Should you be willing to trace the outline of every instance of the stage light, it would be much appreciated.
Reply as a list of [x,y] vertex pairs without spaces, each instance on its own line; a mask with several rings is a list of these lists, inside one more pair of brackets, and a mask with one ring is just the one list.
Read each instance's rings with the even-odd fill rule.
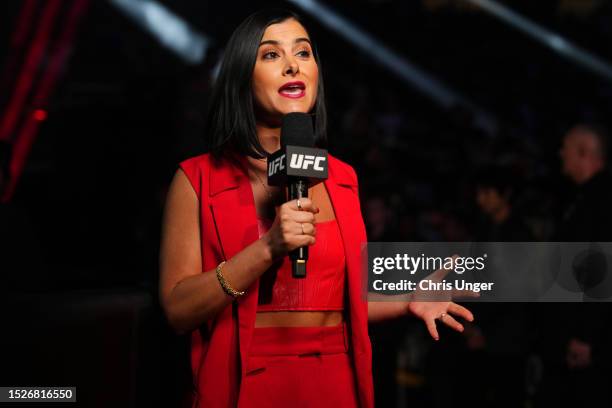
[[203,61],[207,47],[208,47],[209,39],[192,28],[188,23],[156,1],[146,0],[108,0],[114,5],[123,12],[141,27],[155,37],[165,47],[172,51],[189,64],[197,64]]
[[489,134],[495,134],[497,127],[497,120],[488,112],[450,88],[434,77],[410,62],[405,58],[395,53],[379,40],[359,28],[349,20],[336,13],[329,8],[315,0],[288,0],[311,15],[329,29],[336,32],[346,40],[372,57],[371,59],[397,75],[397,76],[444,108],[448,109],[459,106],[464,106],[474,114],[476,125]]
[[431,97],[440,104],[446,107],[450,107],[462,101],[462,97],[451,90],[436,79],[392,51],[380,41],[364,31],[348,20],[315,0],[288,0],[310,14],[328,28],[336,32],[349,42],[373,56],[372,60],[378,62],[418,89]]
[[611,81],[612,81],[612,66],[608,63],[595,55],[581,48],[555,33],[540,26],[508,8],[503,5],[492,0],[464,0],[480,7],[485,11],[511,26],[531,37],[537,41],[548,47],[560,55]]
[[46,120],[47,116],[47,111],[46,111],[42,109],[36,109],[33,114],[35,120],[39,121],[43,121]]

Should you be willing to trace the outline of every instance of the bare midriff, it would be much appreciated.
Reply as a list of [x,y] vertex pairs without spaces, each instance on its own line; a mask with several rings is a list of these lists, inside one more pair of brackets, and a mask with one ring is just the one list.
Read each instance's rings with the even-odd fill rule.
[[343,321],[343,315],[342,311],[267,311],[265,312],[257,312],[256,315],[255,327],[303,327],[326,326],[335,326],[339,324]]

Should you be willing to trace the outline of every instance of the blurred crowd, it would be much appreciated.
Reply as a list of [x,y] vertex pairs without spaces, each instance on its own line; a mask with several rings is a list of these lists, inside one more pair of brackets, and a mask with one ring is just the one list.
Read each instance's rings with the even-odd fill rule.
[[[610,384],[612,360],[609,347],[612,336],[612,307],[607,303],[497,303],[470,304],[477,320],[468,324],[461,335],[446,330],[447,342],[432,345],[424,328],[414,322],[400,321],[382,323],[371,326],[374,349],[379,406],[401,406],[417,401],[424,406],[441,407],[472,407],[572,406],[611,402]],[[363,209],[371,241],[411,241],[415,240],[513,242],[547,241],[560,242],[609,242],[612,229],[612,182],[607,165],[607,135],[602,127],[577,123],[560,136],[558,153],[560,158],[559,177],[548,181],[550,186],[534,188],[511,165],[491,164],[475,169],[468,188],[473,201],[474,215],[466,218],[460,214],[433,209],[421,212],[402,209],[405,202],[394,190],[394,184],[378,191],[378,180],[362,182],[362,188],[377,190],[365,200]],[[365,174],[380,174],[380,169],[367,163]],[[475,392],[475,383],[482,387]]]

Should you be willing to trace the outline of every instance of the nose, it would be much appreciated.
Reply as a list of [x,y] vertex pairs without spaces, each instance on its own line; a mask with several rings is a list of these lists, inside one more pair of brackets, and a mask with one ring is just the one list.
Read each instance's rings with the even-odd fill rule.
[[286,65],[284,69],[284,74],[287,75],[296,75],[299,71],[299,66],[295,58],[289,56],[286,60]]

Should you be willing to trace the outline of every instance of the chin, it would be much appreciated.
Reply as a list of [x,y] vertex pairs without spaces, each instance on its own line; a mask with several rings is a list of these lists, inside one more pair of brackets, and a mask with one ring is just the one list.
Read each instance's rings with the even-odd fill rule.
[[309,103],[303,102],[286,105],[289,112],[300,112],[307,113],[311,112],[314,108],[315,103],[307,102]]
[[283,99],[277,105],[278,111],[284,114],[294,112],[300,112],[307,113],[311,111],[315,105],[314,101],[301,99],[293,100]]
[[290,113],[300,112],[303,113],[309,113],[310,111],[307,107],[299,106],[293,106],[288,108],[279,110],[279,111],[283,116]]

